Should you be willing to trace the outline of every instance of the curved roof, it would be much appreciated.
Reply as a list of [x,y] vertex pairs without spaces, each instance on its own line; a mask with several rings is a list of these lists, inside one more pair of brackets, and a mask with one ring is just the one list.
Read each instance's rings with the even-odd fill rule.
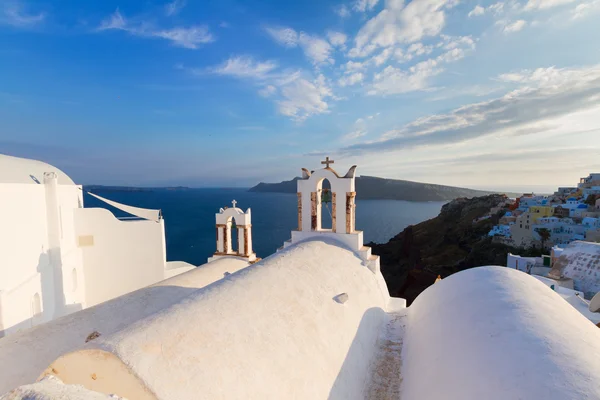
[[44,175],[45,172],[55,172],[58,177],[58,183],[64,185],[73,185],[75,184],[69,176],[59,169],[49,164],[40,161],[16,157],[0,154],[0,183],[13,183],[34,184],[43,183]]
[[587,209],[589,207],[585,204],[579,204],[577,208],[581,209],[585,209],[583,208]]
[[508,399],[538,399],[555,400],[600,399],[600,330],[558,294],[536,279],[522,272],[503,267],[483,267],[463,271],[446,278],[424,291],[410,306],[403,350],[403,400],[428,399],[462,400],[467,399],[503,400]]
[[[185,298],[199,289],[215,282],[248,266],[246,261],[234,258],[221,258],[160,282],[72,314],[0,339],[0,360],[10,363],[11,368],[0,374],[0,396],[5,392],[18,386],[35,381],[46,367],[59,356],[79,348],[85,344],[85,339],[92,331],[97,331],[104,335],[109,335]],[[24,358],[28,359],[27,363],[18,362]]]

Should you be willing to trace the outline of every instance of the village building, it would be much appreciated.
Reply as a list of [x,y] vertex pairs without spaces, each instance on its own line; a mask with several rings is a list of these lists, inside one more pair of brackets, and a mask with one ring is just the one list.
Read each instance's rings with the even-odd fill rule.
[[0,317],[0,337],[8,335],[100,303],[189,270],[195,266],[180,262],[166,262],[164,222],[159,210],[142,209],[122,204],[94,195],[99,199],[133,216],[133,219],[120,219],[104,208],[83,208],[83,188],[59,169],[43,162],[4,155],[0,155],[0,205],[5,212],[0,227]]

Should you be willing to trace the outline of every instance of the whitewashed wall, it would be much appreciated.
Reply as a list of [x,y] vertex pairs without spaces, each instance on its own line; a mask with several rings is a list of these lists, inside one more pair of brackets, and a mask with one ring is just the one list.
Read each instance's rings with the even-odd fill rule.
[[42,303],[41,278],[38,271],[48,272],[48,242],[46,218],[45,190],[43,185],[35,184],[15,184],[0,184],[0,208],[2,212],[0,228],[0,337],[43,321],[45,317],[38,315],[34,321],[32,305],[37,292]]
[[[151,221],[120,221],[108,210],[100,208],[75,209],[75,232],[77,237],[84,243],[80,248],[83,254],[85,283],[86,290],[85,297],[87,306],[91,306],[151,284],[163,280],[166,258],[163,241],[164,233],[164,221],[157,222]],[[84,245],[86,240],[92,240],[93,244]]]

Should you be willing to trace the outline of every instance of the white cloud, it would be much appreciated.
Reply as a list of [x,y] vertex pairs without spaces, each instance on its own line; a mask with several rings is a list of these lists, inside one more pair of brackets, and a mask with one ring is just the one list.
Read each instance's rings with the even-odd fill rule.
[[212,42],[215,40],[214,36],[210,33],[208,27],[204,26],[193,26],[188,28],[178,27],[167,29],[158,29],[153,27],[147,23],[130,23],[117,9],[111,16],[102,21],[96,31],[117,30],[121,30],[129,33],[135,36],[151,38],[152,37],[165,39],[171,41],[173,45],[190,49],[198,49],[200,45]]
[[484,14],[485,12],[485,8],[481,7],[480,5],[476,5],[473,9],[473,10],[468,13],[468,17],[479,16]]
[[523,29],[526,25],[526,21],[524,20],[518,20],[516,21],[511,23],[507,23],[503,28],[503,32],[506,33],[512,33],[517,32]]
[[444,9],[451,3],[447,0],[413,0],[405,6],[401,0],[389,0],[384,10],[368,21],[359,31],[355,38],[355,47],[349,52],[348,57],[364,57],[368,55],[378,47],[389,47],[399,43],[410,43],[418,41],[425,37],[439,35],[445,23],[445,14]]
[[[467,53],[475,48],[475,43],[470,36],[456,37],[442,35],[442,40],[436,47],[446,50],[438,56],[418,63],[407,69],[402,69],[389,66],[379,73],[375,74],[373,81],[369,87],[368,95],[383,95],[398,94],[429,89],[429,79],[444,71],[444,64],[455,62],[465,57]],[[409,60],[415,55],[427,54],[433,52],[433,46],[425,46],[420,43],[415,43],[404,53],[399,49],[394,50],[394,54],[395,58],[402,62]],[[387,50],[393,51],[389,47]]]
[[375,64],[375,66],[379,66],[383,64],[389,59],[393,52],[393,48],[386,48],[381,52],[377,55],[371,58],[372,59],[368,62],[371,62]]
[[219,23],[219,27],[222,28],[230,28],[231,26],[228,22],[224,21],[223,21]]
[[267,86],[259,90],[259,95],[266,98],[266,97],[270,97],[276,93],[277,92],[277,88],[275,86],[271,85],[267,85]]
[[186,0],[175,0],[165,5],[165,14],[168,16],[172,16],[176,15],[184,8],[186,4]]
[[329,112],[328,105],[326,99],[333,96],[332,92],[323,75],[319,75],[316,79],[312,81],[302,78],[293,81],[281,89],[283,99],[278,102],[279,112],[300,123],[310,116]]
[[356,72],[351,74],[350,74],[343,77],[338,80],[338,82],[339,86],[343,87],[347,86],[351,86],[361,82],[364,80],[364,74],[360,72]]
[[[235,56],[218,65],[207,70],[215,74],[234,77],[240,79],[250,80],[261,87],[258,91],[259,96],[272,98],[277,105],[279,113],[289,117],[298,123],[311,116],[329,112],[327,98],[336,99],[327,80],[323,75],[313,78],[301,71],[279,70],[276,61],[258,61],[249,56]],[[197,70],[191,70],[197,74],[203,74],[207,71]]]
[[[320,37],[303,32],[297,33],[294,29],[283,27],[267,27],[265,29],[270,36],[278,43],[286,47],[292,48],[298,46],[302,48],[305,55],[316,65],[325,63],[334,64],[334,59],[330,56],[333,50],[333,48],[328,41]],[[339,40],[339,37],[335,38]]]
[[356,0],[353,6],[353,9],[358,12],[360,12],[371,11],[375,6],[378,2],[378,0]]
[[263,79],[267,78],[269,73],[273,72],[278,66],[276,62],[270,60],[261,62],[255,60],[249,56],[237,56],[229,59],[223,63],[211,69],[212,72],[221,75],[227,75],[239,78],[244,78]]
[[264,30],[278,43],[286,47],[292,48],[297,46],[299,37],[298,33],[294,30],[290,28],[280,27],[268,27]]
[[365,69],[367,67],[363,64],[365,63],[350,61],[348,61],[343,67],[346,72],[347,73],[348,73]]
[[487,11],[491,12],[497,15],[503,12],[505,3],[503,2],[498,2],[491,5],[487,8]]
[[347,40],[347,35],[341,32],[332,31],[328,31],[327,34],[329,41],[333,46],[338,47],[344,48]]
[[[352,141],[357,139],[367,134],[367,124],[366,120],[362,118],[358,118],[353,125],[350,132],[342,137],[342,141]],[[369,119],[373,119],[373,115],[366,118]]]
[[559,6],[573,2],[575,0],[529,0],[526,5],[524,9],[527,10],[537,10],[546,9]]
[[414,65],[407,70],[402,70],[389,65],[381,72],[376,74],[368,92],[369,95],[389,95],[405,93],[415,91],[424,90],[428,88],[429,78],[430,78],[440,73],[444,70],[439,66],[437,61],[431,59]]
[[[540,68],[536,70],[503,75],[505,80],[521,82],[524,86],[496,99],[462,106],[449,113],[433,115],[417,119],[401,128],[387,132],[377,141],[347,147],[344,151],[351,152],[393,150],[435,145],[455,144],[494,134],[507,136],[535,134],[540,132],[540,126],[547,127],[552,126],[555,119],[598,108],[598,100],[600,96],[600,66],[585,68],[573,69]],[[596,128],[598,119],[596,115]]]
[[[540,68],[533,70],[523,70],[516,72],[502,74],[498,76],[498,80],[511,83],[520,83],[529,86],[544,86],[561,85],[580,78],[582,73],[581,70],[564,68],[560,69],[553,66],[546,68]],[[595,73],[598,71],[592,71]]]
[[588,2],[579,4],[571,11],[572,15],[572,19],[578,19],[583,17],[591,13],[596,11],[600,11],[600,0],[593,0]]
[[407,52],[407,53],[412,54],[418,56],[426,54],[430,54],[433,50],[433,46],[425,46],[421,43],[415,43],[408,47]]
[[206,26],[194,26],[196,27],[184,28],[179,27],[165,30],[157,30],[152,32],[150,36],[166,39],[172,41],[174,45],[190,49],[197,49],[201,44],[205,44],[214,41],[214,37],[210,33]]
[[46,18],[46,13],[29,13],[22,4],[16,1],[5,1],[3,5],[3,9],[0,15],[0,24],[10,25],[15,27],[24,28],[35,26],[43,22]]
[[346,18],[350,16],[350,11],[346,5],[341,5],[339,6],[334,8],[334,12],[339,16],[342,18]]
[[332,46],[325,40],[317,36],[315,36],[301,32],[298,41],[306,56],[315,64],[319,64],[326,63],[333,64],[335,61],[329,56],[333,50]]

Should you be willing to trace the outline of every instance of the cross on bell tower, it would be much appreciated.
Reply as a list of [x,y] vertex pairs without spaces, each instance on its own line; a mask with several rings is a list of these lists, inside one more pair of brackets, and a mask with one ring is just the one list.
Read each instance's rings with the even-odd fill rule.
[[326,168],[329,168],[329,165],[334,163],[334,160],[330,160],[328,156],[327,156],[325,161],[321,161],[321,164],[326,165]]
[[235,200],[232,201],[233,208],[236,208],[237,201]]

